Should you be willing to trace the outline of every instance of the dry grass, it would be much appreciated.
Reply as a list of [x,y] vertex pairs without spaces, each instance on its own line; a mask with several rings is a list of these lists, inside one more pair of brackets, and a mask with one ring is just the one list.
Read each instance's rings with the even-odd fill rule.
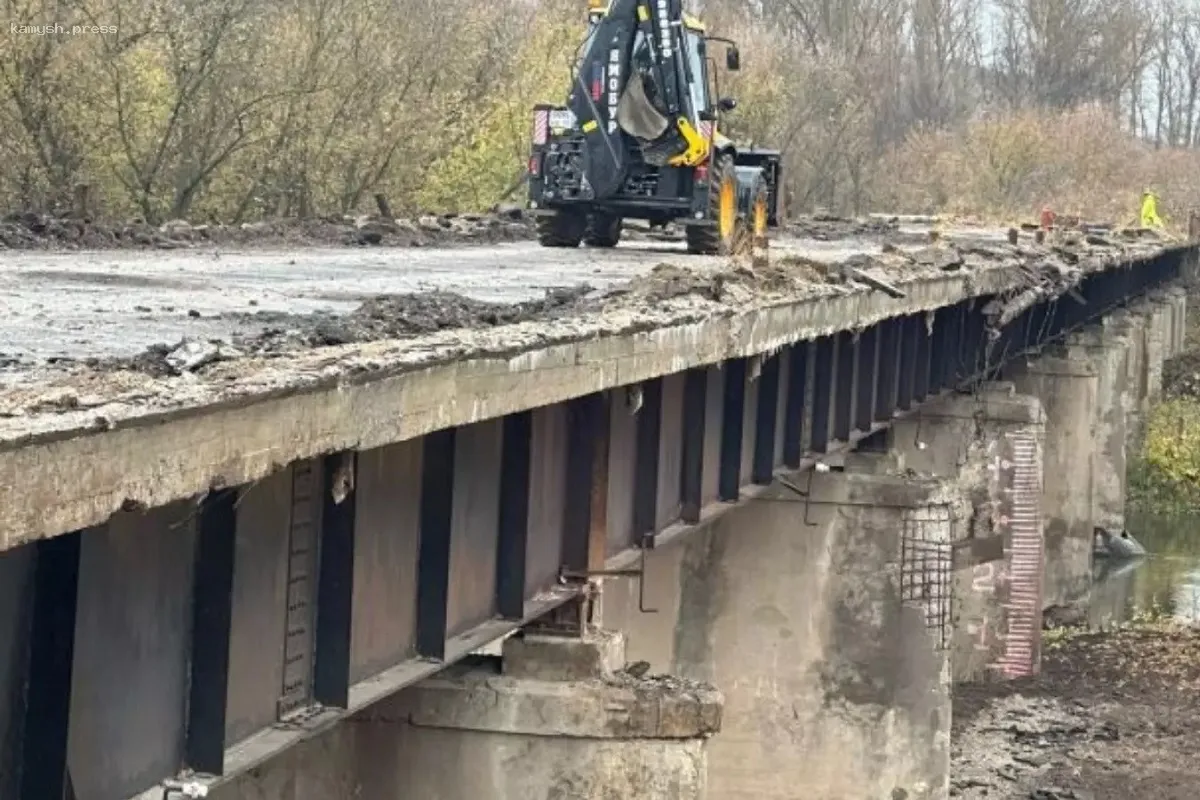
[[878,184],[875,207],[919,212],[977,216],[992,221],[1033,220],[1045,205],[1061,215],[1126,223],[1137,221],[1140,193],[1149,186],[1160,196],[1159,212],[1171,229],[1186,229],[1189,210],[1200,207],[1200,151],[1171,148],[1157,149],[1125,132],[1116,118],[1099,107],[1087,107],[1068,112],[1029,111],[982,115],[955,131],[918,131],[882,158],[878,170],[890,179]]

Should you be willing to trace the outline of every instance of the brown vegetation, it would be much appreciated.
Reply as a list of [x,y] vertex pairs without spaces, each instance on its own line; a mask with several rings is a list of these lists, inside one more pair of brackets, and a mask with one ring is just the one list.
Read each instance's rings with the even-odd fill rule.
[[[250,0],[7,0],[4,23],[62,26],[62,33],[5,33],[0,64],[0,208],[59,212],[85,207],[92,215],[229,222],[374,211],[374,193],[384,192],[396,213],[476,210],[497,203],[521,176],[533,102],[561,102],[585,18],[583,0],[302,0],[284,5]],[[1130,218],[1145,184],[1159,189],[1168,217],[1199,203],[1200,161],[1192,149],[1200,136],[1200,13],[1180,0],[763,0],[706,0],[710,28],[742,42],[744,72],[722,76],[722,91],[742,101],[729,122],[734,134],[786,151],[791,210],[867,211],[875,209],[1031,216],[1045,203],[1063,213]],[[110,25],[116,32],[71,34],[75,25]]]

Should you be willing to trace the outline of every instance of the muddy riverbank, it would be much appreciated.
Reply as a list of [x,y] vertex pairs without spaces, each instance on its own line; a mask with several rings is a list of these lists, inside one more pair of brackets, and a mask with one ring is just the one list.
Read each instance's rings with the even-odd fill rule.
[[1200,694],[1200,629],[1175,622],[1140,621],[1118,631],[1057,633],[1048,636],[1039,677],[1004,685],[960,685],[955,693],[952,797],[968,799],[1089,800],[1194,800],[1200,783]]
[[1193,800],[1200,788],[1200,699],[1200,516],[1162,516],[1131,510],[1128,526],[1151,554],[1143,559],[1110,563],[1098,558],[1089,605],[1076,618],[1077,627],[1046,631],[1041,674],[1036,679],[1005,684],[959,686],[955,693],[952,797],[969,799],[1090,800]]

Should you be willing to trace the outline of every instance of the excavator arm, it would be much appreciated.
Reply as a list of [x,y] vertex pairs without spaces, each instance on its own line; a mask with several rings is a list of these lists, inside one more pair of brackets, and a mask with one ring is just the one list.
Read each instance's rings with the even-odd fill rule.
[[564,105],[535,105],[528,172],[529,208],[538,221],[538,240],[545,247],[615,247],[626,219],[644,219],[655,225],[679,220],[685,228],[690,253],[730,253],[748,230],[753,241],[765,240],[765,230],[777,220],[780,157],[777,152],[739,147],[718,133],[720,114],[736,108],[731,97],[714,102],[716,86],[707,52],[710,41],[726,43],[726,70],[738,71],[740,59],[735,42],[706,34],[703,23],[683,12],[683,0],[588,0],[590,28],[571,78],[569,97]]
[[706,143],[689,120],[690,104],[688,65],[682,37],[682,0],[612,0],[606,12],[597,15],[576,72],[568,105],[583,137],[584,176],[581,193],[594,199],[604,199],[619,191],[627,171],[629,153],[622,136],[631,135],[639,144],[643,159],[650,164],[695,165],[708,153]]

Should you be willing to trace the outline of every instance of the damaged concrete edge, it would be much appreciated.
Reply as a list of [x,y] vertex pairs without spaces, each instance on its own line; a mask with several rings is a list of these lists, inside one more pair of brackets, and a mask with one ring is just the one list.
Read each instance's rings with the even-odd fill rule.
[[[926,312],[970,298],[1019,289],[1025,279],[1021,268],[1006,267],[968,274],[957,273],[907,283],[905,299],[867,291],[789,302],[657,329],[602,335],[532,348],[505,358],[464,356],[446,363],[395,374],[378,371],[355,383],[341,378],[276,395],[244,397],[231,402],[129,416],[111,429],[98,432],[87,414],[62,414],[63,429],[0,445],[0,550],[100,524],[121,509],[154,507],[202,495],[212,487],[251,484],[294,461],[348,449],[369,449],[415,438],[440,429],[474,423],[722,361],[772,352],[790,344],[908,314]],[[1133,267],[1178,248],[1162,248],[1137,261],[1097,261],[1088,271]]]
[[720,730],[723,695],[711,686],[689,683],[675,679],[628,679],[624,683],[600,680],[560,683],[489,675],[486,671],[452,667],[367,713],[367,719],[378,722],[396,722],[418,726],[531,736],[597,739],[683,740],[708,737]]
[[1014,424],[1045,424],[1046,413],[1036,398],[1018,393],[1014,384],[1010,382],[991,381],[981,386],[972,396],[948,396],[935,403],[921,407],[912,417],[913,421],[969,420],[986,421],[991,424],[1002,422]]

